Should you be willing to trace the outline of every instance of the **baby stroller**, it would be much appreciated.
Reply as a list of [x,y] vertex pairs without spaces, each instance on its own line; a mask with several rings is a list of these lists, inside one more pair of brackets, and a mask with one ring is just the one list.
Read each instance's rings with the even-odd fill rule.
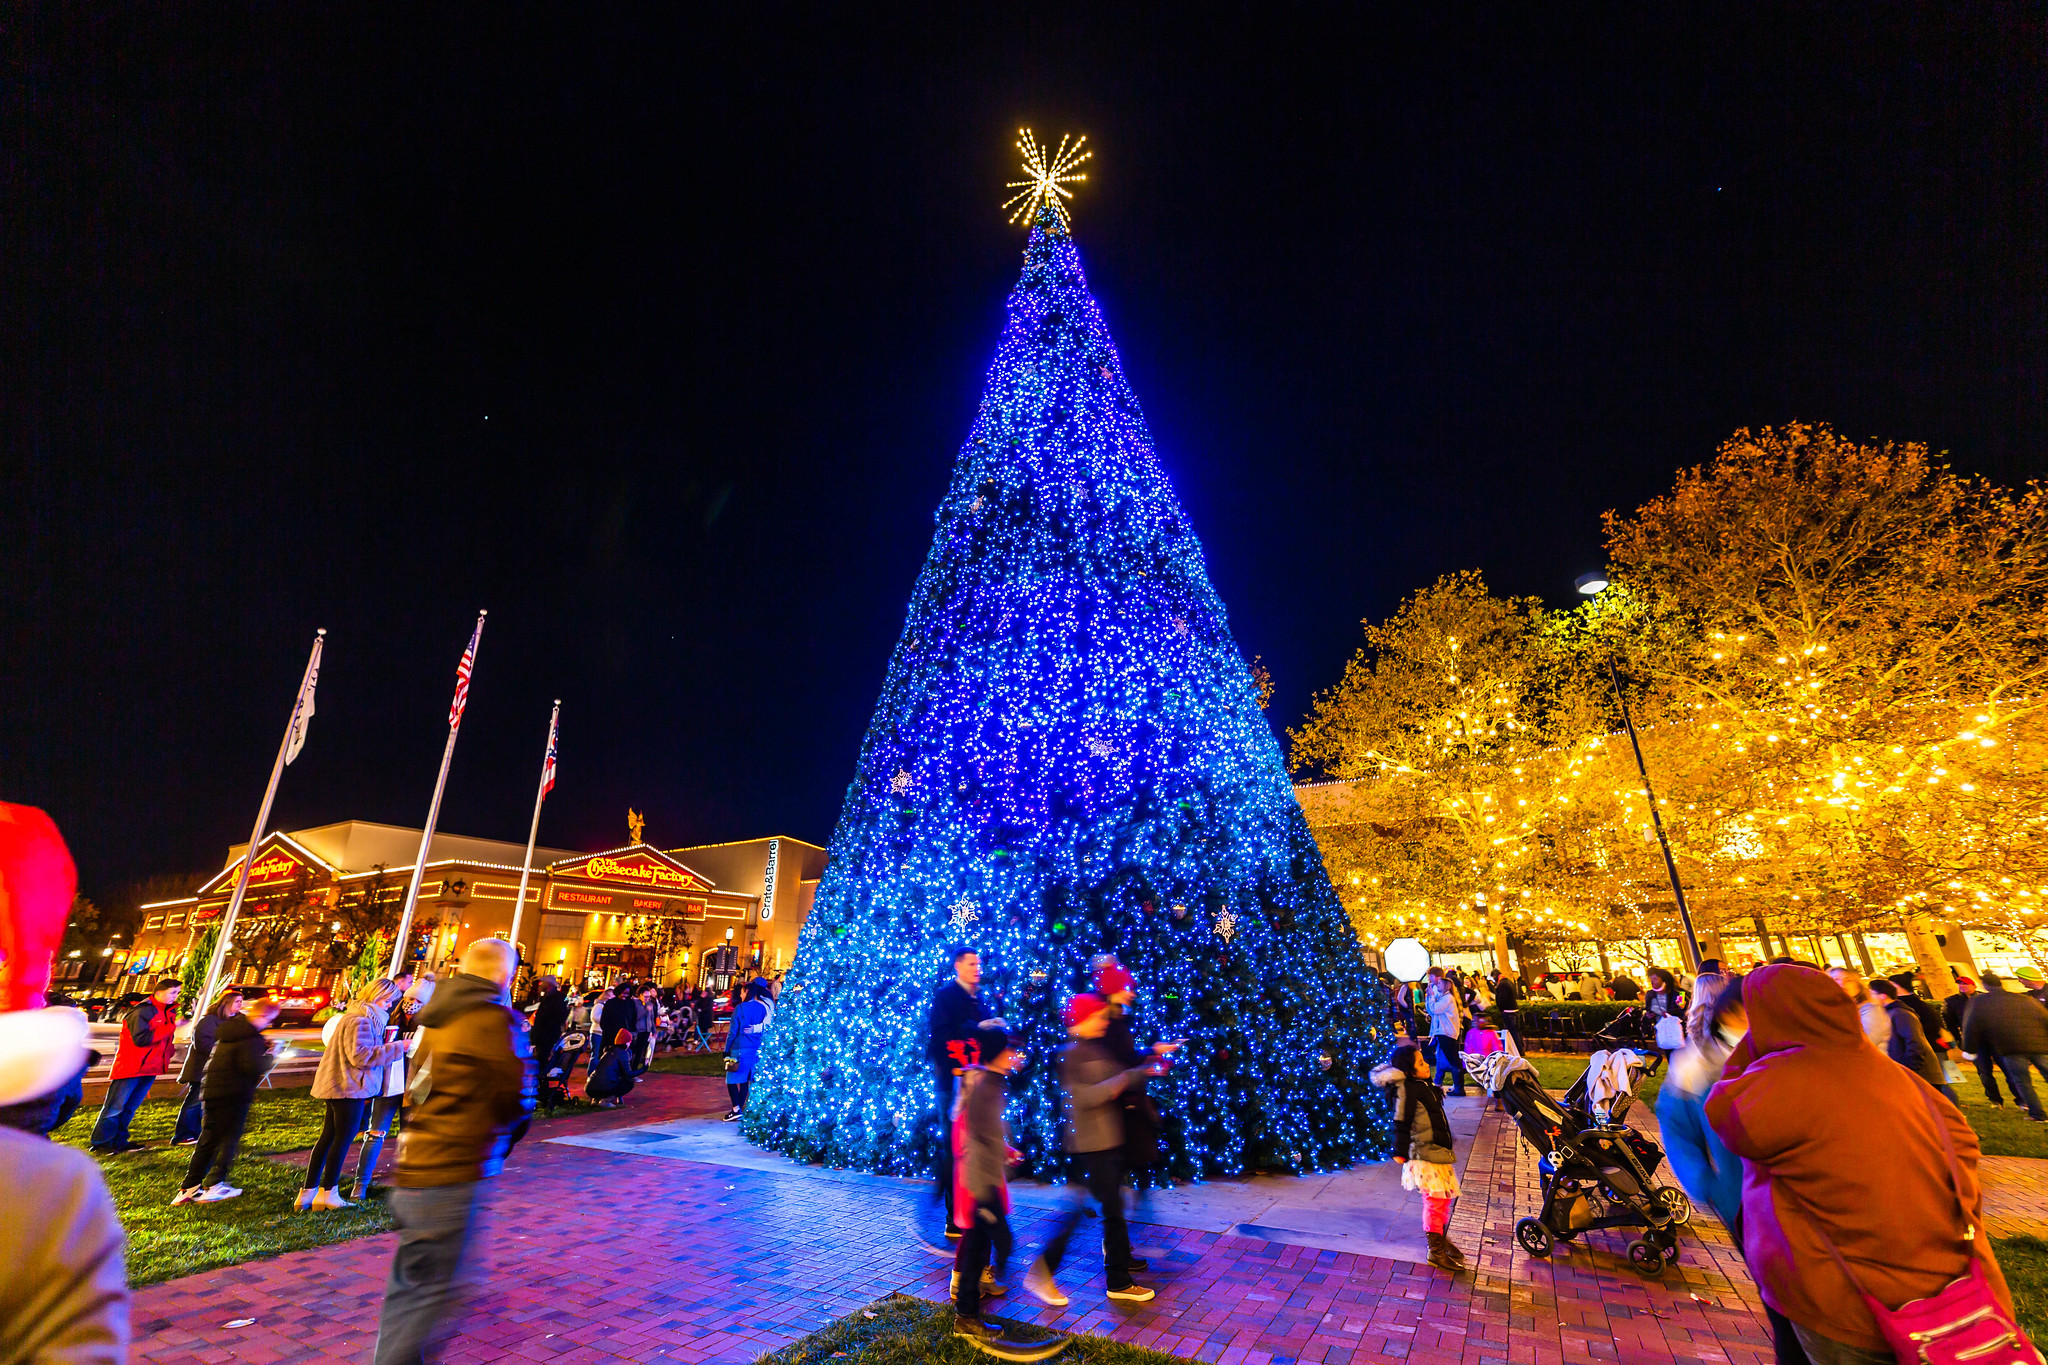
[[[1500,1098],[1525,1139],[1538,1150],[1543,1206],[1538,1216],[1520,1219],[1514,1228],[1517,1241],[1530,1255],[1550,1256],[1557,1241],[1571,1241],[1584,1231],[1607,1228],[1642,1229],[1642,1235],[1628,1243],[1627,1258],[1643,1278],[1657,1278],[1678,1253],[1677,1229],[1691,1213],[1682,1191],[1655,1183],[1638,1150],[1646,1140],[1623,1124],[1590,1125],[1581,1114],[1554,1101],[1531,1072],[1517,1072],[1506,1079]],[[1662,1152],[1649,1144],[1661,1162]]]
[[549,1057],[539,1064],[537,1099],[542,1110],[550,1112],[570,1101],[568,1077],[578,1055],[587,1041],[582,1032],[570,1032],[559,1038]]

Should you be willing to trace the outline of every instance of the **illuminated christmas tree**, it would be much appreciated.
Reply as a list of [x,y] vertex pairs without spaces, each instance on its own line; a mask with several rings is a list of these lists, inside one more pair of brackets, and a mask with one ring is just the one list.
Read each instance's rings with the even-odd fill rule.
[[1081,266],[1061,201],[1079,146],[1044,159],[1026,137],[1029,244],[976,420],[959,455],[804,931],[763,1049],[743,1130],[754,1142],[806,1159],[900,1175],[926,1172],[940,1131],[926,1050],[925,1010],[960,944],[984,957],[983,1000],[1025,1037],[1030,1061],[1012,1083],[1011,1126],[1033,1170],[1056,1167],[1060,1102],[1053,1061],[1065,1038],[1058,1010],[1097,952],[1115,952],[1138,980],[1140,1035],[1188,1039],[1170,1075],[1150,1086],[1164,1117],[1168,1170],[1181,1178],[1267,1168],[1328,1170],[1383,1153],[1385,1099],[1366,1077],[1388,1047],[1384,999],[1329,883],[1195,537],[1167,479]]

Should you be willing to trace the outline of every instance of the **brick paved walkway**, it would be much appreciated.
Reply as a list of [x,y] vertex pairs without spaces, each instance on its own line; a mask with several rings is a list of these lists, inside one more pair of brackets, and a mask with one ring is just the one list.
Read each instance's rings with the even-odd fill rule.
[[[1013,1297],[1000,1306],[1008,1316],[1112,1336],[1222,1365],[1406,1362],[1410,1365],[1765,1364],[1770,1352],[1754,1289],[1724,1231],[1703,1213],[1663,1282],[1646,1284],[1625,1266],[1619,1234],[1599,1233],[1551,1262],[1530,1258],[1512,1241],[1513,1220],[1537,1206],[1534,1158],[1497,1113],[1487,1113],[1472,1154],[1451,1231],[1476,1269],[1458,1278],[1415,1264],[1196,1231],[1137,1226],[1136,1242],[1154,1256],[1155,1302],[1128,1308],[1105,1300],[1101,1276],[1068,1287],[1074,1305],[1055,1311]],[[910,1239],[917,1193],[536,1142],[523,1145],[495,1186],[485,1265],[489,1275],[447,1357],[450,1364],[747,1361],[893,1290],[941,1300],[949,1267]],[[368,1359],[393,1238],[385,1235],[189,1277],[137,1293],[135,1359],[158,1365],[358,1365]],[[723,1090],[715,1080],[659,1076],[620,1112],[563,1121],[608,1129],[719,1108]],[[1044,1216],[1018,1218],[1021,1245],[1043,1236]]]

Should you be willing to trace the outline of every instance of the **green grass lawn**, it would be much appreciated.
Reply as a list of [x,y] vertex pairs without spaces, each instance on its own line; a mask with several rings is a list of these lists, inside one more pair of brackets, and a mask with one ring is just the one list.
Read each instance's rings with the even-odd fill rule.
[[2019,1324],[2037,1345],[2048,1340],[2048,1242],[2031,1235],[1992,1239],[1995,1253],[2012,1292]]
[[725,1073],[723,1053],[677,1053],[658,1057],[652,1062],[650,1070],[657,1073],[697,1076],[717,1076],[722,1077]]
[[[302,1169],[267,1159],[269,1155],[309,1149],[318,1138],[325,1106],[305,1089],[258,1091],[230,1181],[245,1192],[234,1200],[172,1207],[169,1202],[181,1185],[192,1149],[169,1147],[181,1099],[174,1097],[147,1102],[130,1128],[133,1141],[155,1144],[149,1150],[100,1159],[101,1168],[128,1236],[127,1267],[131,1284],[137,1287],[217,1267],[388,1230],[393,1225],[384,1202],[375,1196],[348,1210],[296,1213],[293,1206],[304,1178]],[[55,1136],[59,1142],[85,1149],[98,1107],[88,1104]],[[587,1111],[594,1106],[579,1099],[557,1114]],[[351,1172],[357,1156],[352,1151],[344,1172]]]
[[[842,1359],[849,1365],[923,1365],[929,1361],[954,1365],[985,1365],[991,1358],[952,1334],[954,1316],[950,1307],[902,1295],[891,1295],[841,1319],[789,1346],[759,1358],[758,1365],[808,1365]],[[1067,1350],[1053,1358],[1059,1362],[1088,1362],[1092,1365],[1186,1365],[1185,1359],[1095,1336],[1076,1336]],[[1005,1329],[1008,1336],[1021,1340],[1046,1340],[1056,1334],[1035,1326],[1006,1324],[992,1312],[986,1320]]]
[[[2005,1107],[1993,1107],[1987,1102],[1974,1070],[1956,1088],[1965,1116],[1978,1135],[1983,1155],[2048,1158],[2048,1124],[2036,1124],[2027,1119],[2024,1111],[2009,1099]],[[1575,1082],[1587,1067],[1584,1056],[1534,1053],[1528,1056],[1546,1088],[1561,1092]],[[1657,1076],[1644,1079],[1637,1088],[1638,1099],[1654,1108],[1663,1077],[1662,1070]]]

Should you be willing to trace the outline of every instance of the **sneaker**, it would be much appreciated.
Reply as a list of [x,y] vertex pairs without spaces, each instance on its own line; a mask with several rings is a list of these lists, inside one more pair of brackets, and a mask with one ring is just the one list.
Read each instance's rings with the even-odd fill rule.
[[956,1314],[956,1319],[953,1331],[953,1336],[965,1338],[975,1344],[991,1343],[999,1339],[999,1334],[978,1318],[972,1318]]
[[171,1145],[177,1147],[195,1146],[198,1141],[197,1137],[188,1139],[175,1139]]
[[200,1195],[205,1187],[199,1186],[195,1186],[180,1189],[170,1202],[172,1206],[178,1206],[192,1201]]
[[1156,1296],[1154,1289],[1133,1283],[1119,1288],[1112,1287],[1107,1290],[1108,1297],[1114,1300],[1129,1302],[1143,1302],[1153,1300]]
[[1133,1255],[1127,1258],[1127,1269],[1134,1271],[1144,1271],[1150,1269],[1150,1262],[1145,1258]]
[[950,1242],[958,1242],[963,1236],[962,1230],[952,1224],[949,1218],[945,1231],[946,1239]]
[[313,1209],[318,1191],[310,1188],[304,1188],[299,1191],[295,1203],[295,1211],[304,1212]]
[[220,1182],[195,1195],[195,1202],[217,1202],[238,1197],[244,1192],[240,1189],[228,1185],[224,1182]]
[[723,1122],[732,1122],[736,1121],[740,1118],[741,1112],[735,1108],[727,1112],[723,1117]]
[[1058,1287],[1042,1260],[1035,1263],[1026,1271],[1023,1282],[1026,1290],[1044,1304],[1054,1307],[1066,1307],[1072,1302]]

